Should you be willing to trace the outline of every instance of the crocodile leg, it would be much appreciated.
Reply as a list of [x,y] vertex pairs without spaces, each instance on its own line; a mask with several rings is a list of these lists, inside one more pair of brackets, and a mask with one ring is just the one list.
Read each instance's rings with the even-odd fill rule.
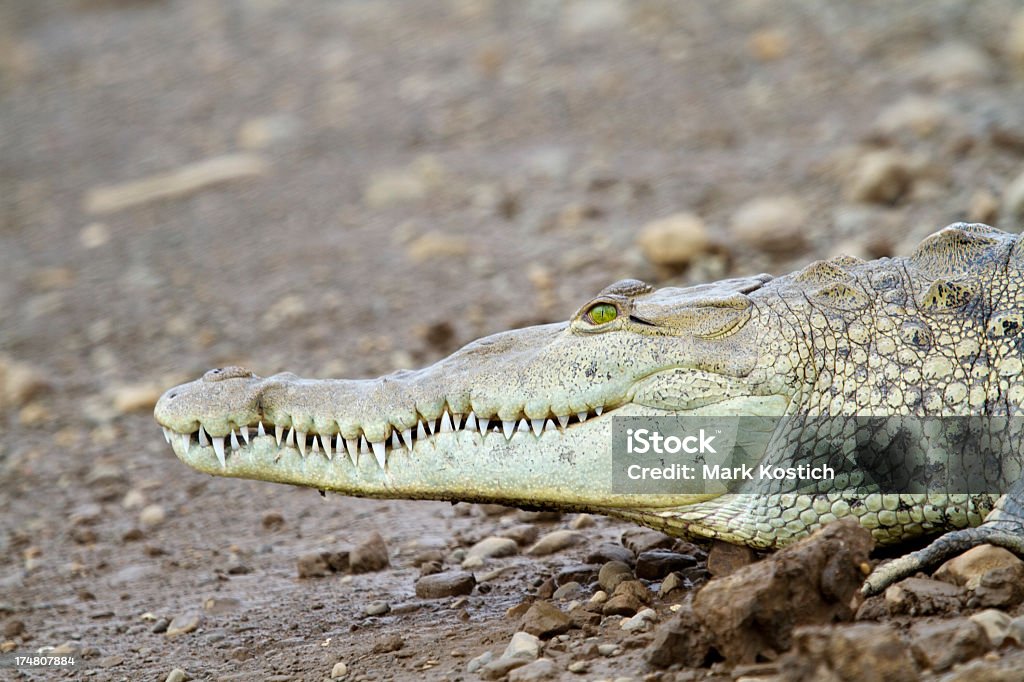
[[941,536],[923,549],[902,556],[875,569],[865,582],[863,592],[868,595],[878,594],[894,583],[946,560],[967,550],[982,544],[989,544],[1005,548],[1024,559],[1024,479],[1016,482],[1006,494],[1000,497],[993,509],[980,526],[952,531]]

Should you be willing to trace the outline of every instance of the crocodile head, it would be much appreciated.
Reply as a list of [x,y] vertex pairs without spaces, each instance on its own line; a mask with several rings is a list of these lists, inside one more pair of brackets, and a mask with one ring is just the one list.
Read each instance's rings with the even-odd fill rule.
[[196,469],[213,474],[289,483],[361,496],[498,502],[521,506],[589,510],[620,515],[696,502],[709,496],[617,494],[612,491],[611,422],[614,415],[743,414],[783,414],[795,393],[776,353],[766,354],[761,349],[783,345],[776,315],[769,314],[750,296],[772,278],[763,275],[688,288],[654,288],[635,280],[618,281],[581,307],[570,321],[515,330],[479,339],[426,369],[393,373],[373,380],[306,380],[289,373],[262,378],[237,366],[212,370],[200,379],[165,392],[154,413],[179,458]]

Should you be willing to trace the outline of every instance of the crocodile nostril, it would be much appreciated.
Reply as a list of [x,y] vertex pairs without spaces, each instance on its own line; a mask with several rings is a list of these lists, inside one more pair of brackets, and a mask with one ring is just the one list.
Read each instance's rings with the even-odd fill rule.
[[227,367],[211,369],[204,374],[203,380],[212,382],[235,378],[247,378],[255,376],[252,372],[244,368],[236,366],[229,366]]

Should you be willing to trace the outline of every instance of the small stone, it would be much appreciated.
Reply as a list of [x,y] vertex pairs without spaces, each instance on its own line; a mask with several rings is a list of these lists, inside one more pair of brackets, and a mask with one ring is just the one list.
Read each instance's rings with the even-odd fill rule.
[[346,676],[348,672],[347,663],[339,661],[333,665],[330,675],[331,679],[337,679],[342,678]]
[[593,527],[596,523],[593,515],[584,513],[580,514],[577,514],[569,523],[570,528],[576,530]]
[[404,639],[399,634],[390,634],[382,637],[375,642],[370,651],[375,654],[388,653],[400,650],[404,647],[405,643]]
[[627,594],[618,594],[609,598],[602,608],[602,613],[607,616],[612,615],[624,616],[629,617],[634,615],[643,608],[643,603],[633,595]]
[[293,116],[283,114],[252,118],[245,121],[240,128],[237,135],[237,140],[239,147],[253,151],[258,151],[264,149],[294,136],[300,129],[299,121]]
[[521,628],[526,632],[544,639],[566,632],[571,626],[571,621],[568,615],[549,602],[545,601],[535,601],[523,618]]
[[169,624],[165,632],[166,636],[172,638],[177,636],[195,631],[202,622],[202,614],[194,613],[180,615],[173,618]]
[[785,32],[778,29],[770,28],[760,30],[752,34],[748,42],[748,47],[752,55],[759,61],[768,62],[777,60],[785,56],[789,52],[790,44]]
[[378,571],[390,566],[388,548],[380,533],[373,533],[371,537],[351,551],[349,555],[349,568],[353,574],[357,574]]
[[384,615],[390,612],[391,608],[389,604],[385,601],[379,600],[370,603],[365,609],[366,616],[379,616]]
[[911,628],[912,651],[915,658],[921,666],[940,673],[956,664],[976,658],[989,650],[991,645],[983,629],[980,625],[964,617],[951,620],[915,623]]
[[734,214],[731,221],[731,234],[739,241],[749,247],[761,251],[780,255],[796,253],[806,246],[805,233],[808,211],[802,201],[792,196],[756,198],[743,204]]
[[485,651],[484,653],[470,660],[467,664],[467,672],[471,674],[475,673],[488,664],[494,659],[494,654],[490,651]]
[[417,238],[410,243],[407,248],[408,255],[414,261],[420,263],[431,261],[441,258],[466,256],[469,252],[469,245],[465,238],[460,236],[444,234],[436,231],[431,231]]
[[607,601],[609,597],[608,593],[603,590],[599,590],[594,593],[588,601],[594,604],[602,604]]
[[541,646],[541,640],[536,636],[527,632],[521,631],[514,633],[509,643],[503,653],[502,658],[533,660],[538,659]]
[[887,135],[909,132],[920,138],[931,136],[945,125],[951,117],[950,109],[941,99],[924,97],[917,95],[909,95],[882,110],[875,122],[875,128],[881,133]]
[[415,584],[416,596],[422,599],[439,599],[452,596],[469,595],[477,583],[473,574],[466,572],[447,572],[424,576],[418,579]]
[[633,580],[635,577],[632,571],[628,565],[619,561],[610,561],[602,566],[598,575],[598,582],[601,587],[608,592],[612,593],[620,583],[626,580]]
[[524,523],[515,525],[500,531],[502,537],[506,537],[515,540],[518,545],[523,546],[530,545],[534,543],[539,535],[539,531],[538,527],[532,524]]
[[637,244],[648,261],[656,265],[672,267],[681,267],[687,265],[695,259],[708,251],[711,245],[709,233],[703,221],[698,216],[688,213],[679,213],[651,222],[642,227],[637,238]]
[[969,602],[969,606],[993,607],[1010,609],[1024,601],[1024,565],[1010,566],[995,568],[985,573],[981,578],[980,582]]
[[315,578],[327,576],[331,572],[324,557],[321,553],[310,553],[300,556],[297,560],[297,573],[299,578]]
[[162,387],[151,383],[141,383],[139,384],[124,384],[113,387],[110,391],[111,399],[114,409],[121,414],[126,414],[134,412],[151,412],[163,392]]
[[601,656],[608,657],[613,656],[620,651],[618,645],[609,643],[605,643],[598,645],[598,652]]
[[567,670],[575,674],[584,674],[588,671],[589,667],[589,662],[585,660],[578,660],[571,663],[567,666]]
[[4,639],[12,639],[20,636],[24,634],[26,629],[23,621],[14,619],[5,622],[3,627],[2,634]]
[[779,661],[780,677],[788,682],[813,682],[820,680],[871,682],[886,682],[893,680],[916,682],[920,677],[907,646],[896,629],[888,624],[864,624],[855,625],[809,626],[798,628],[794,631],[792,648]]
[[589,551],[585,559],[586,564],[593,564],[602,565],[611,561],[618,561],[630,565],[634,564],[635,558],[634,553],[630,550],[623,546],[611,543],[602,543]]
[[44,391],[49,390],[51,383],[47,376],[40,370],[31,365],[13,359],[7,356],[0,355],[0,410],[10,407],[21,407],[26,405]]
[[845,182],[844,193],[849,200],[872,203],[887,204],[894,204],[909,193],[912,188],[915,172],[914,166],[905,154],[891,150],[874,150],[861,155]]
[[1024,562],[1007,549],[987,544],[982,544],[967,551],[947,561],[936,570],[933,577],[941,581],[973,590],[979,586],[984,575],[993,569],[1002,568],[1024,567]]
[[85,249],[94,249],[106,245],[109,241],[111,236],[109,227],[106,224],[98,222],[94,222],[85,226],[79,233],[79,242]]
[[162,506],[155,504],[145,506],[141,512],[139,518],[141,525],[152,528],[160,525],[166,520],[166,513]]
[[1004,191],[1002,203],[1001,214],[1004,220],[1011,221],[1019,221],[1024,219],[1024,173],[1022,173],[1009,183]]
[[635,569],[636,577],[649,580],[660,580],[672,572],[695,566],[697,562],[695,557],[666,550],[659,549],[643,552],[637,557]]
[[993,609],[987,609],[970,616],[970,620],[980,625],[994,648],[998,648],[1003,642],[1007,638],[1012,620],[1011,617],[1001,610]]
[[478,542],[468,549],[466,554],[467,558],[477,557],[478,558],[494,558],[511,556],[518,552],[518,547],[517,543],[514,539],[503,537],[496,537],[492,536],[484,539]]
[[586,537],[580,532],[569,530],[556,530],[545,535],[526,551],[527,554],[533,556],[546,556],[563,550],[576,545],[584,541]]
[[621,624],[621,629],[628,632],[645,631],[649,628],[650,624],[656,620],[656,613],[653,609],[647,608],[639,611],[633,616],[625,620]]
[[174,668],[170,672],[165,679],[165,682],[184,682],[190,679],[187,674],[183,669],[179,668]]
[[261,525],[264,530],[271,531],[277,531],[282,529],[286,523],[283,514],[277,511],[269,511],[264,513],[261,519]]
[[754,557],[753,550],[746,546],[732,544],[715,540],[709,552],[707,562],[707,570],[713,576],[721,578],[729,575],[740,569],[753,563]]
[[962,605],[963,589],[941,581],[917,578],[908,578],[887,588],[883,595],[890,614],[924,615],[952,613],[958,612]]
[[909,69],[918,78],[937,86],[952,88],[968,85],[985,83],[991,80],[994,72],[991,60],[983,51],[967,43],[950,42],[920,54]]
[[1014,642],[1019,646],[1024,646],[1024,615],[1021,615],[1012,619],[1007,628],[1006,638]]
[[686,590],[688,586],[687,581],[680,572],[673,572],[664,577],[659,590],[659,596],[666,599],[675,596],[675,593],[680,593]]
[[508,674],[508,682],[532,682],[542,680],[556,679],[558,670],[552,660],[545,658],[541,658],[537,660],[520,667],[514,669]]
[[558,587],[552,595],[555,600],[563,600],[578,598],[582,592],[582,587],[579,582],[569,581]]
[[[676,538],[655,530],[638,527],[625,530],[621,537],[622,545],[630,550],[635,555],[654,549],[674,547]],[[633,563],[631,559],[626,563]]]
[[554,577],[554,582],[556,586],[561,586],[571,582],[575,582],[581,585],[585,585],[594,581],[597,577],[600,566],[592,564],[572,564],[562,568]]
[[372,175],[364,192],[364,201],[368,207],[376,209],[389,207],[398,204],[417,201],[426,198],[430,192],[438,188],[443,181],[444,169],[434,157],[421,157],[408,167],[381,171]]

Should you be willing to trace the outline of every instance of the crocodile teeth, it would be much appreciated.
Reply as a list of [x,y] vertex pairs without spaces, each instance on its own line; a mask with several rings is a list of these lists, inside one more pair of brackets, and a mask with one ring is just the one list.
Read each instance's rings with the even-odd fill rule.
[[368,453],[369,449],[367,439],[363,436],[359,436],[359,452],[362,454]]
[[457,414],[452,414],[452,418],[455,430],[457,431],[461,429],[461,424],[463,415],[455,413]]
[[201,446],[205,447],[210,444],[209,440],[208,435],[203,426],[200,425],[198,433],[198,439]]
[[594,409],[595,415],[595,416],[599,416],[602,414],[603,410],[603,406],[599,406]]
[[567,415],[557,415],[557,419],[562,429],[566,429],[570,417]]
[[190,447],[191,439],[191,434],[182,434],[180,435],[182,442],[184,451],[188,451]]
[[417,424],[417,439],[422,440],[426,439],[427,435],[425,430],[423,421],[419,421]]
[[434,435],[435,431],[435,420],[426,420],[426,426],[428,431],[430,435]]
[[587,417],[587,413],[588,412],[585,411],[577,413],[577,417],[579,421],[581,423],[586,421]]
[[349,458],[354,466],[358,466],[358,456],[357,445],[355,439],[346,439],[345,445]]
[[540,436],[543,430],[545,419],[532,419],[530,422],[535,436]]
[[266,432],[262,421],[259,421],[258,425],[257,434],[258,436],[263,437],[261,436],[266,436]]
[[381,469],[383,470],[386,464],[385,445],[384,441],[375,441],[371,443],[374,456]]
[[467,417],[465,423],[465,430],[473,430],[477,428],[477,419],[475,413],[470,412]]
[[505,436],[507,440],[510,440],[513,434],[514,434],[516,422],[513,420],[502,420],[502,429]]
[[518,422],[517,427],[517,431],[524,433],[528,433],[530,430],[530,425],[525,417]]
[[481,435],[482,436],[486,436],[487,428],[489,423],[489,419],[479,419],[478,422],[478,429]]
[[230,442],[232,450],[236,450],[240,449],[240,444],[236,433],[233,429],[230,434]]
[[332,460],[332,438],[329,436],[321,434],[320,439],[324,452],[328,460]]
[[162,427],[163,434],[166,441],[169,445],[171,441],[170,436],[170,431],[167,427]]
[[391,447],[393,451],[397,451],[400,447],[399,437],[397,430],[393,429],[390,437],[391,443]]
[[439,432],[443,433],[450,432],[454,431],[454,427],[451,418],[447,410],[442,414],[440,425]]
[[284,433],[284,428],[280,425],[275,425],[275,437],[278,447],[280,447],[282,442],[282,437]]
[[246,444],[250,444],[249,427],[247,426],[243,426],[238,430],[241,434],[242,438]]
[[402,433],[402,439],[405,444],[407,449],[411,452],[413,451],[412,428],[407,428]]
[[213,448],[220,463],[222,468],[226,468],[226,457],[225,452],[224,437],[212,437]]
[[306,451],[306,432],[296,431],[293,427],[289,433],[289,439],[295,439],[291,441],[293,445],[297,445],[301,455],[305,457]]
[[[314,434],[312,439],[311,452],[313,454],[318,454],[320,450],[319,441],[317,435]],[[303,441],[304,443],[304,438]]]

